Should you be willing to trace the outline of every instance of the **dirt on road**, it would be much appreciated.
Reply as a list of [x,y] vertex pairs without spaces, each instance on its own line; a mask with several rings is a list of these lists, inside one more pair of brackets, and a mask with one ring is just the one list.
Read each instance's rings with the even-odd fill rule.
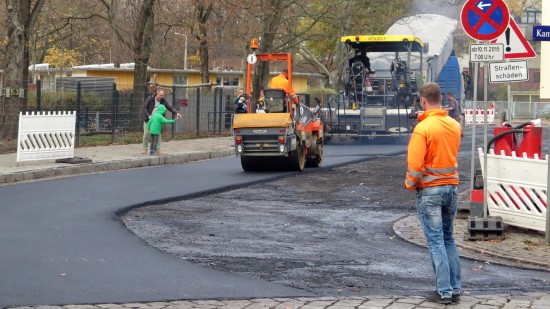
[[432,289],[431,269],[429,258],[425,249],[400,240],[391,229],[396,220],[415,213],[414,193],[404,189],[404,177],[406,169],[406,156],[379,157],[351,165],[312,172],[306,172],[269,182],[207,196],[160,205],[149,206],[131,210],[122,217],[127,227],[151,245],[179,257],[200,265],[284,284],[325,295],[358,295],[367,290],[371,293],[384,294],[401,289],[405,294],[408,289],[418,291],[419,285]]

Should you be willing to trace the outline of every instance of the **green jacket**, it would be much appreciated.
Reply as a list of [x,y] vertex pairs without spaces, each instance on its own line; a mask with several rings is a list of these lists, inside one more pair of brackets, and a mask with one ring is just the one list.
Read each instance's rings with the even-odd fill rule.
[[162,131],[162,125],[165,124],[171,124],[175,122],[175,119],[169,120],[164,117],[165,110],[166,112],[166,108],[164,105],[160,104],[159,103],[157,112],[153,114],[151,118],[148,122],[148,128],[151,134],[160,135]]

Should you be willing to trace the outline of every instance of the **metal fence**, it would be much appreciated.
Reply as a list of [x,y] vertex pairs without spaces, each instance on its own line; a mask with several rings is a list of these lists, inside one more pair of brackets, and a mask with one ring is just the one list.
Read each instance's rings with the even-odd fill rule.
[[[495,112],[495,119],[497,119],[501,122],[504,121],[508,121],[516,119],[535,119],[539,118],[544,119],[550,119],[550,102],[513,102],[509,103],[505,101],[488,101],[486,106],[494,106]],[[485,109],[485,101],[477,101],[476,108],[481,109]],[[464,105],[465,108],[473,108],[473,101],[465,100]]]
[[[80,80],[76,80],[71,83],[66,81],[61,86],[54,89],[50,87],[44,87],[38,82],[23,90],[16,99],[12,96],[10,100],[19,100],[19,108],[22,112],[29,111],[73,111],[77,112],[76,139],[76,146],[82,146],[83,137],[93,136],[102,134],[111,136],[110,142],[115,143],[131,135],[139,139],[139,133],[143,133],[143,118],[142,107],[145,99],[151,95],[155,89],[161,89],[165,91],[165,98],[183,117],[174,124],[166,126],[164,131],[173,138],[177,135],[196,136],[230,135],[231,119],[234,112],[233,101],[235,94],[235,87],[211,87],[210,85],[154,87],[144,84],[141,91],[123,90],[117,89],[131,89],[131,86],[112,83],[107,86],[104,81],[100,83],[90,83]],[[167,111],[166,118],[171,119],[176,116]],[[0,103],[6,102],[4,98],[0,98]],[[15,137],[18,132],[13,132]]]
[[[155,90],[149,85],[143,85],[141,91],[132,92],[130,85],[116,84],[112,81],[88,79],[74,79],[60,83],[55,87],[42,87],[41,83],[31,84],[25,89],[18,89],[17,94],[11,90],[11,103],[15,99],[19,101],[18,107],[19,111],[73,111],[77,112],[76,141],[77,147],[82,145],[82,137],[102,134],[110,135],[110,143],[120,142],[132,135],[137,143],[143,128],[142,106],[144,101]],[[173,139],[176,135],[197,136],[230,135],[232,114],[234,113],[233,100],[236,93],[236,87],[212,87],[208,85],[195,85],[177,86],[155,87],[165,91],[165,98],[182,115],[182,119],[164,129]],[[495,108],[495,117],[497,121],[520,119],[550,118],[550,102],[514,102],[493,101],[487,103]],[[307,105],[311,104],[309,94],[302,94],[300,99]],[[1,102],[6,105],[8,92],[3,88]],[[473,101],[464,101],[464,108],[473,108]],[[485,102],[477,100],[477,108],[485,108]],[[18,126],[4,126],[3,128],[12,128],[16,131]],[[166,117],[170,119],[175,116],[168,112]],[[3,105],[1,112],[5,113],[8,108]],[[321,100],[327,104],[331,99],[325,98]],[[12,136],[16,136],[18,132],[13,132]]]

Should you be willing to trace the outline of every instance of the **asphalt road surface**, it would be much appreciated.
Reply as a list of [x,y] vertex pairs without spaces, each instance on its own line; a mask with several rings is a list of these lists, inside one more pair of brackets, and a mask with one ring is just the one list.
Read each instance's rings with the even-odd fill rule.
[[[364,207],[352,210],[354,204],[328,205],[316,193],[312,199],[303,199],[304,188],[281,176],[292,176],[296,179],[306,176],[317,177],[310,185],[314,187],[331,188],[328,169],[373,157],[404,152],[405,146],[331,146],[326,147],[324,169],[308,170],[298,177],[293,173],[243,173],[237,158],[231,158],[178,165],[120,171],[4,186],[0,187],[0,225],[2,229],[0,236],[0,307],[43,305],[138,302],[182,299],[249,298],[285,296],[309,296],[320,290],[328,294],[354,291],[368,293],[377,291],[414,293],[407,288],[416,283],[418,292],[428,285],[429,264],[419,262],[426,255],[414,246],[398,241],[388,232],[392,221],[411,211],[410,206],[396,203],[388,211],[381,207]],[[217,267],[213,261],[202,265],[200,259],[185,261],[188,257],[169,254],[148,244],[126,228],[119,215],[130,208],[139,211],[138,206],[170,204],[177,201],[189,202],[190,197],[221,197],[211,203],[210,208],[226,203],[230,212],[220,213],[221,219],[241,220],[239,226],[244,228],[240,239],[244,241],[254,233],[266,234],[263,262],[280,265],[282,276],[272,273],[262,278],[253,267],[249,273]],[[280,210],[277,190],[255,186],[275,181],[284,181],[280,186],[295,189],[292,196],[280,197],[284,207],[297,212],[293,215],[283,212],[273,225],[273,231],[285,230],[277,222],[290,222],[286,242],[291,243],[296,231],[307,232],[303,239],[310,239],[301,246],[271,247],[270,233],[257,231],[249,225],[255,221],[235,213],[240,207],[270,201],[265,205],[276,219],[276,210]],[[546,273],[530,272],[483,264],[483,270],[490,270],[487,280],[468,274],[469,281],[484,289],[509,290],[531,286],[533,291],[549,278]],[[292,260],[310,270],[310,287],[298,281],[292,282]],[[338,230],[356,229],[363,242],[340,243],[342,236]],[[325,251],[329,239],[340,251],[354,254],[341,259],[342,253]],[[368,193],[379,188],[351,183],[350,187],[356,187],[369,198]],[[272,251],[288,257],[290,262],[265,259]],[[254,188],[259,192],[257,196],[235,201],[252,193],[228,190]],[[334,273],[335,281],[319,284],[316,277]],[[225,229],[218,227],[209,237],[224,237]],[[340,283],[340,272],[354,274],[359,274]],[[194,227],[197,234],[211,221]],[[403,192],[400,185],[390,196],[398,196]],[[246,247],[236,247],[243,257],[247,255]],[[374,279],[365,281],[363,273],[372,274]],[[255,264],[253,258],[242,267]],[[333,261],[343,261],[336,268]],[[411,263],[401,257],[409,255]],[[360,217],[365,210],[370,216]],[[301,219],[314,218],[310,223]],[[179,239],[174,239],[173,245],[177,246]],[[226,250],[224,243],[218,250]],[[314,272],[326,268],[327,272]],[[193,219],[201,219],[199,213]],[[341,195],[347,197],[345,189]],[[390,178],[383,173],[382,178]]]
[[[137,302],[182,299],[247,298],[287,296],[309,296],[310,292],[266,281],[215,270],[188,262],[150,246],[127,229],[117,214],[127,208],[152,203],[162,203],[208,192],[216,192],[229,187],[241,187],[279,177],[285,173],[243,173],[237,157],[186,164],[127,170],[4,186],[0,187],[1,204],[0,209],[0,249],[0,307],[44,305]],[[404,151],[404,146],[389,146],[380,147],[362,146],[358,147],[336,146],[326,148],[325,166],[330,166],[358,160],[370,155]]]
[[[433,273],[427,250],[399,239],[391,230],[395,221],[415,213],[413,192],[405,190],[403,185],[406,166],[406,155],[372,157],[362,162],[328,169],[319,172],[299,174],[200,197],[134,209],[123,216],[125,224],[134,232],[153,246],[184,260],[203,266],[252,278],[257,278],[327,296],[365,296],[372,295],[425,296],[434,290]],[[550,272],[527,270],[462,259],[463,284],[465,292],[471,295],[501,293],[547,291],[550,283]],[[469,187],[471,145],[465,138],[460,154],[461,191]]]

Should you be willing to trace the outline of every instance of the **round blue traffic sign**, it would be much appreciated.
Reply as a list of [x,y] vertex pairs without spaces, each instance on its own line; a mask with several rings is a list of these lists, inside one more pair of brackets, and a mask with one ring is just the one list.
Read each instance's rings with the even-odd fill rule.
[[509,24],[510,16],[508,7],[503,0],[468,0],[463,6],[461,13],[461,21],[464,31],[471,37],[476,40],[489,41],[497,38],[506,30]]

